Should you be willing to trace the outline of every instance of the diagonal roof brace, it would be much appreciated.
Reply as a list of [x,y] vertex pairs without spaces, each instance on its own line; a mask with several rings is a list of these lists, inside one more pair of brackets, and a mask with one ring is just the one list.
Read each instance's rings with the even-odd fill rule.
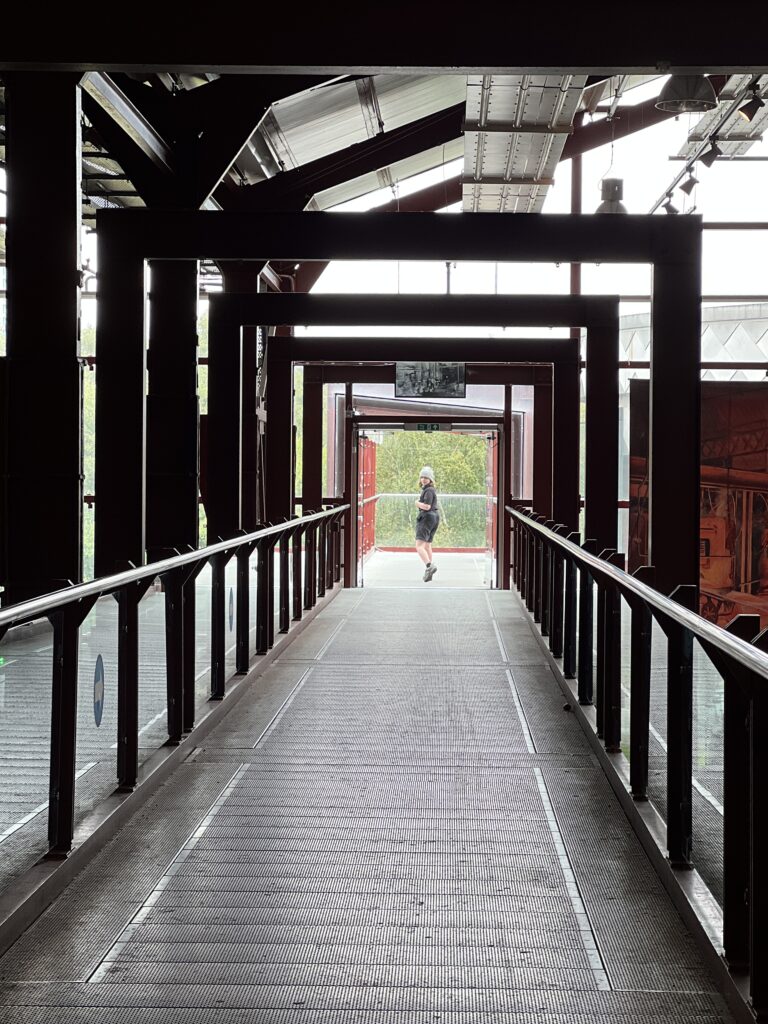
[[105,72],[88,72],[81,80],[81,88],[89,95],[113,118],[141,150],[156,166],[167,172],[173,172],[173,157],[171,148],[161,137],[133,103]]

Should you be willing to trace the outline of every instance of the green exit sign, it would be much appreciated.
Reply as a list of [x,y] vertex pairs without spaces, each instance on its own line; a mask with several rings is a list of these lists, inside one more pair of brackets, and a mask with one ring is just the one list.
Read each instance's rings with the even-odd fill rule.
[[424,423],[417,423],[415,428],[419,431],[430,432],[439,431],[440,427],[440,423],[433,423],[428,422]]

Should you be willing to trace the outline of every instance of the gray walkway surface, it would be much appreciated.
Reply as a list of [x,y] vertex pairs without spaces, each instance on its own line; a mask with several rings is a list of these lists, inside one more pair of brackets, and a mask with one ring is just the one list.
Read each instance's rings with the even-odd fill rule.
[[592,1021],[701,1023],[732,1020],[695,947],[639,845],[573,715],[563,710],[563,697],[515,596],[506,592],[424,589],[343,591],[265,673],[227,718],[0,961],[0,1019],[6,1024],[38,1022],[312,1024],[404,1022],[585,1024]]

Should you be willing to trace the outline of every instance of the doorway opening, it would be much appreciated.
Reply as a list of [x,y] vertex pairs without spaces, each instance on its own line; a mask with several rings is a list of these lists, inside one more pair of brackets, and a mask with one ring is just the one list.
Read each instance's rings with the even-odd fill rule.
[[354,474],[357,523],[355,546],[356,585],[366,587],[397,587],[424,586],[424,565],[415,551],[415,533],[420,470],[425,466],[433,467],[441,519],[433,543],[433,564],[438,568],[429,585],[435,588],[489,588],[497,586],[500,518],[498,503],[500,458],[503,447],[503,423],[494,417],[457,422],[444,417],[408,422],[393,422],[393,418],[356,416],[353,429]]

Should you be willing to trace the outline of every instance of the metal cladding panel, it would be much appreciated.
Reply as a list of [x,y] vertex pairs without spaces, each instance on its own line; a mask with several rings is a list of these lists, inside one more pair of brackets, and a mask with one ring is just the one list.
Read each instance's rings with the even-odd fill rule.
[[[751,122],[746,120],[735,110],[724,125],[716,131],[718,147],[726,157],[740,156],[746,154],[754,143],[760,141],[764,133],[768,128],[768,77],[762,76],[757,94],[766,100],[766,105],[758,110]],[[678,152],[679,157],[693,158],[703,140],[710,136],[729,105],[738,95],[743,93],[743,101],[747,102],[753,96],[749,86],[756,76],[739,74],[731,76],[718,97],[718,106],[702,115],[690,131],[688,139]]]
[[[463,210],[475,212],[540,212],[547,192],[548,184],[518,184],[515,178],[552,179],[582,94],[586,79],[582,76],[497,76],[469,76],[467,88],[467,122],[487,129],[466,132],[463,201]],[[563,134],[519,131],[498,131],[499,127],[507,125],[563,129]]]
[[[464,143],[463,138],[459,138],[444,146],[434,147],[417,155],[391,165],[385,170],[364,175],[316,195],[314,208],[320,210],[328,209],[337,205],[381,189],[394,182],[403,181],[420,173],[431,170],[447,162],[459,159],[463,155]],[[387,194],[384,201],[388,201],[393,197]],[[391,181],[386,180],[386,174],[390,177]]]
[[[267,119],[260,130],[287,168],[297,167],[366,140],[378,132],[370,130],[371,118],[364,111],[361,82],[350,82],[313,89],[274,104]],[[391,76],[376,76],[369,80],[374,91],[385,131],[390,131],[456,104],[463,99],[465,79],[461,76],[421,77],[395,75]]]

